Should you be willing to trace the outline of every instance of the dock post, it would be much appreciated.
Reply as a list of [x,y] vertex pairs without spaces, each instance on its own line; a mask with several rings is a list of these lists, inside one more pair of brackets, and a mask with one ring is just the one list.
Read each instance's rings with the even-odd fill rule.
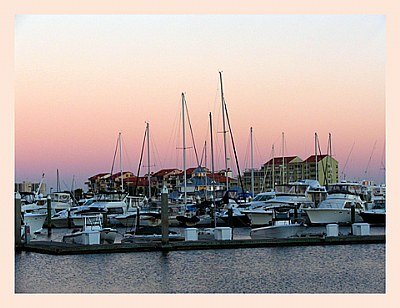
[[136,224],[135,228],[137,231],[140,226],[140,209],[138,205],[136,208],[137,215],[136,216]]
[[294,211],[294,217],[293,221],[294,223],[298,222],[298,208],[297,206],[299,205],[295,204]]
[[230,207],[228,210],[228,223],[229,227],[233,228],[233,209]]
[[[353,202],[351,205],[351,224],[352,226],[355,222],[355,207]],[[351,227],[351,231],[350,231],[353,236],[353,232]]]
[[52,232],[51,213],[51,199],[50,195],[48,195],[47,200],[47,222],[48,236],[50,236]]
[[67,213],[68,214],[67,219],[67,226],[70,230],[72,226],[71,220],[71,217],[70,208],[68,208]]
[[353,203],[351,206],[351,222],[352,224],[355,223],[355,207]]
[[166,186],[164,184],[161,194],[161,219],[162,239],[162,245],[168,245],[169,241],[168,236],[169,231],[168,218],[168,190]]
[[106,211],[104,214],[103,212],[103,227],[106,228],[108,227],[108,216]]
[[21,246],[22,241],[21,240],[21,197],[19,193],[16,193],[15,196],[15,246],[17,247]]

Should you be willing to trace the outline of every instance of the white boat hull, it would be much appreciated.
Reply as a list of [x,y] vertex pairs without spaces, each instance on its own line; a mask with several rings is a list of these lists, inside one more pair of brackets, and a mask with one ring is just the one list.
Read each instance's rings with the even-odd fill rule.
[[42,231],[43,225],[47,217],[47,214],[41,213],[25,213],[24,216],[24,224],[29,226],[30,228],[30,232],[31,234],[36,233]]
[[304,231],[305,227],[305,226],[298,224],[285,224],[287,225],[282,225],[268,226],[251,230],[250,235],[252,239],[260,239],[281,238],[286,238],[298,236]]
[[250,226],[252,227],[265,226],[271,223],[273,216],[273,212],[271,211],[265,211],[261,210],[259,211],[254,210],[252,211],[243,211],[241,212],[246,214],[250,220]]
[[117,230],[116,229],[108,228],[103,228],[100,232],[100,244],[112,244],[116,241],[115,240],[117,234]]
[[[304,209],[309,219],[312,224],[322,224],[339,223],[337,224],[351,223],[351,209],[314,208],[309,209]],[[359,216],[360,211],[356,209],[355,214],[355,222],[361,222],[363,221],[360,215]]]
[[100,244],[100,231],[95,231],[90,230],[86,231],[80,231],[73,233],[64,235],[63,240],[63,242],[67,243],[76,244],[87,245]]

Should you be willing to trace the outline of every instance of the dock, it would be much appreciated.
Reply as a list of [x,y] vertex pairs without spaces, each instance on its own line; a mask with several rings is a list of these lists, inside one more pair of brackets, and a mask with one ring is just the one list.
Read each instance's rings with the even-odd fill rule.
[[118,253],[156,251],[161,251],[165,252],[172,251],[197,250],[218,249],[232,249],[253,248],[270,247],[305,246],[328,245],[370,244],[383,244],[387,241],[385,235],[367,235],[361,236],[346,235],[342,236],[329,237],[321,236],[314,236],[298,237],[279,239],[259,239],[255,240],[251,239],[217,240],[179,241],[162,244],[161,241],[130,243],[122,243],[91,245],[85,245],[71,244],[55,241],[34,241],[16,246],[16,251],[22,251],[56,255],[92,254],[107,253]]

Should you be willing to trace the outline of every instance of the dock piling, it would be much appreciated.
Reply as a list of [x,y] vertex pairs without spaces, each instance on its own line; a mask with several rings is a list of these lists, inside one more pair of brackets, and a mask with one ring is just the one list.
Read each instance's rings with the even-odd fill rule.
[[161,219],[162,239],[162,245],[168,245],[169,241],[168,236],[169,231],[168,220],[168,190],[164,184],[161,195]]
[[51,199],[50,194],[47,198],[47,222],[48,236],[50,236],[52,232],[51,212]]
[[15,196],[15,246],[17,247],[21,246],[22,241],[21,240],[21,197],[19,193],[16,193]]

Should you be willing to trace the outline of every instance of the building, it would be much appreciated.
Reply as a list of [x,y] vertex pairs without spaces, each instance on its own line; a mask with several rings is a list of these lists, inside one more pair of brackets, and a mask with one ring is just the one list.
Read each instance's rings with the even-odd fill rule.
[[15,183],[15,192],[31,192],[35,193],[38,192],[39,194],[46,195],[46,183],[43,182],[39,183],[33,183],[28,181],[24,181],[20,183]]
[[[328,155],[312,155],[305,160],[303,160],[298,156],[276,157],[263,164],[260,169],[254,170],[254,189],[255,193],[266,191],[272,189],[277,185],[307,179],[317,179],[321,185],[325,185],[339,181],[338,163],[335,159]],[[246,190],[251,191],[251,170],[245,170],[243,177],[244,186]]]

